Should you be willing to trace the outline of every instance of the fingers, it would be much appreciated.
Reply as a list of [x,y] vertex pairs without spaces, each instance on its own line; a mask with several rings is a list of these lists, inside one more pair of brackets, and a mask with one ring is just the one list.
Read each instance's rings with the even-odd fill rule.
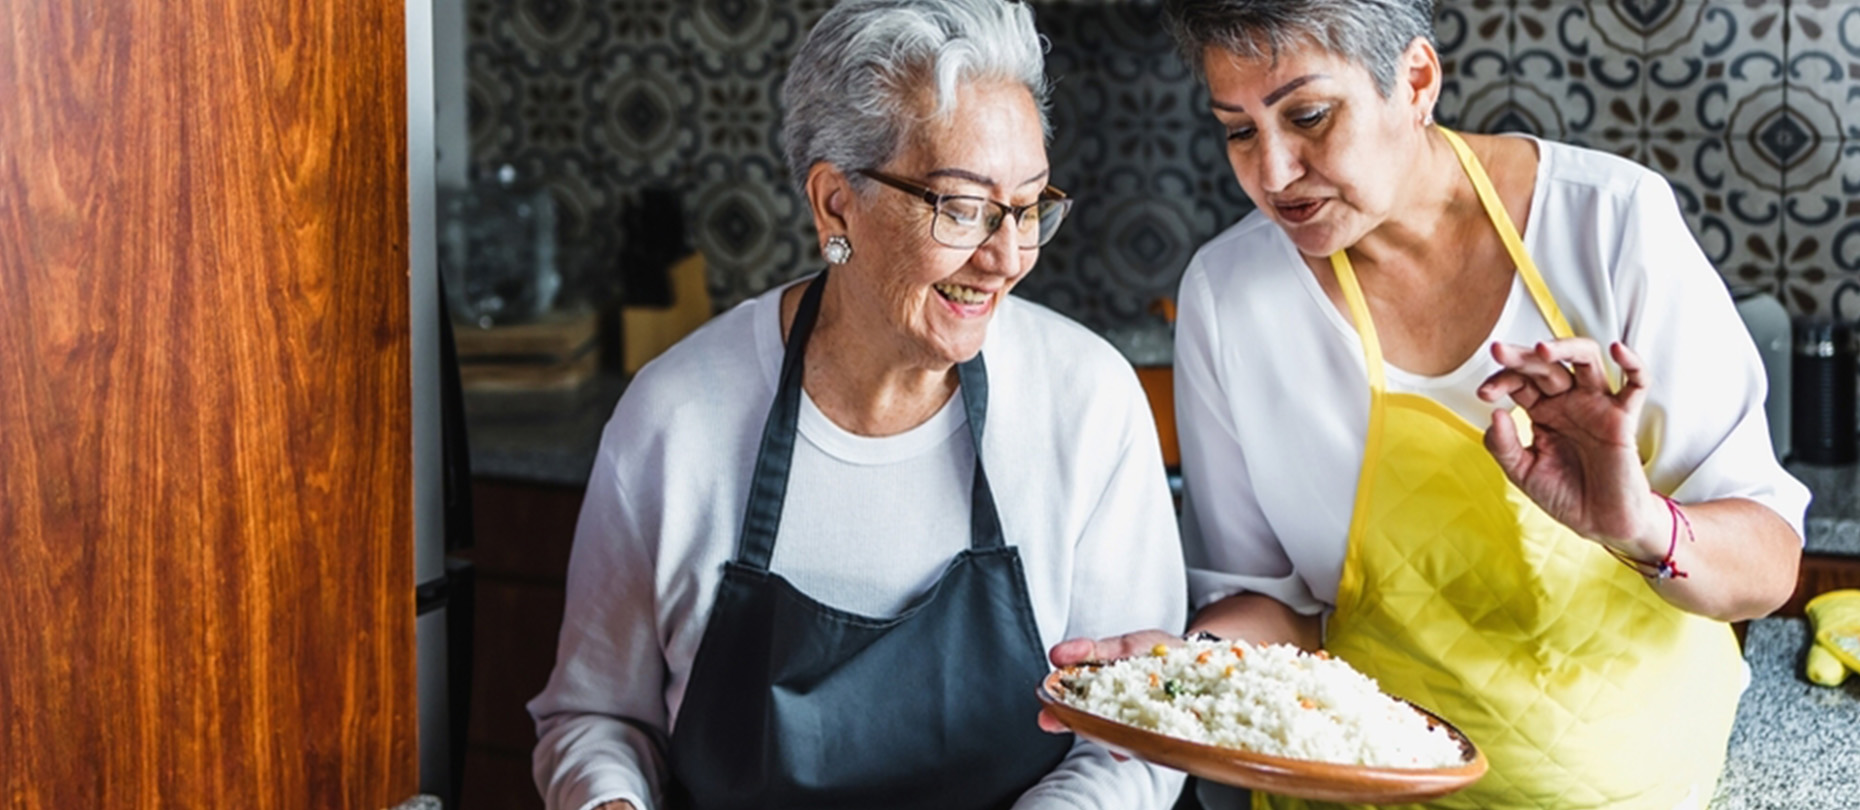
[[1648,393],[1647,376],[1644,363],[1640,357],[1623,343],[1616,342],[1610,344],[1610,354],[1623,374],[1623,384],[1619,394],[1623,404],[1637,414]]
[[1485,402],[1496,403],[1507,396],[1514,404],[1529,409],[1544,397],[1539,388],[1524,374],[1509,370],[1503,370],[1494,374],[1481,384],[1476,393]]
[[1490,426],[1484,433],[1484,444],[1509,479],[1515,483],[1523,480],[1529,471],[1531,458],[1529,450],[1522,445],[1515,422],[1509,411],[1500,409],[1493,412]]
[[[1528,409],[1544,398],[1558,396],[1573,390],[1582,390],[1606,395],[1613,393],[1599,344],[1589,338],[1573,337],[1538,343],[1530,347],[1498,342],[1491,344],[1491,355],[1503,368],[1482,383],[1476,393],[1486,402],[1497,402],[1508,396],[1515,403]],[[1609,347],[1619,365],[1623,350],[1636,370],[1635,379],[1640,380],[1638,357],[1617,342]]]
[[1079,638],[1062,641],[1049,650],[1049,659],[1053,666],[1063,668],[1090,661],[1103,660],[1096,655],[1096,642],[1091,639]]
[[1047,709],[1041,708],[1038,717],[1038,724],[1042,731],[1054,734],[1068,733],[1072,730],[1061,722]]
[[1161,630],[1146,630],[1096,640],[1081,638],[1062,641],[1049,650],[1049,660],[1056,667],[1060,668],[1092,662],[1102,662],[1115,660],[1149,652],[1158,644],[1173,646],[1183,643],[1179,637]]

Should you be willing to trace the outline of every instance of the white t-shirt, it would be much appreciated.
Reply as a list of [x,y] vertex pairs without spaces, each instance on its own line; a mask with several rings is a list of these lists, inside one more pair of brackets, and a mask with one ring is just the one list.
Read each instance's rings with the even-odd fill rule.
[[[1257,211],[1204,245],[1189,264],[1179,291],[1175,362],[1176,398],[1186,492],[1183,528],[1193,602],[1199,607],[1241,591],[1267,594],[1310,616],[1335,605],[1366,433],[1368,390],[1361,344],[1348,318],[1333,305],[1287,235]],[[1652,486],[1683,502],[1742,497],[1767,505],[1800,533],[1809,493],[1774,460],[1764,415],[1766,377],[1758,355],[1724,285],[1695,243],[1666,181],[1637,164],[1604,153],[1536,140],[1540,158],[1524,243],[1575,333],[1605,344],[1619,340],[1641,355],[1652,378],[1639,438]],[[1525,345],[1554,337],[1521,283],[1516,281],[1491,337],[1461,367],[1435,378],[1388,367],[1389,388],[1431,397],[1483,429],[1494,407],[1479,401],[1474,390],[1498,366],[1486,349],[1493,340]]]
[[[753,463],[783,357],[778,289],[746,302],[710,322],[646,367],[629,386],[605,430],[577,527],[556,667],[545,690],[528,705],[539,726],[533,773],[549,809],[574,810],[617,798],[655,807],[664,767],[651,740],[672,730],[722,573],[739,537]],[[1132,368],[1107,342],[1044,307],[1009,297],[999,305],[984,345],[989,385],[984,457],[1007,543],[1018,548],[1040,637],[1047,648],[1063,639],[1184,626],[1187,600],[1183,563],[1154,422]],[[881,438],[855,436],[837,427],[804,395],[792,472],[771,569],[823,604],[866,615],[892,615],[939,578],[950,559],[969,545],[969,491],[974,455],[959,392],[935,416],[905,433]],[[1079,741],[1056,770],[1025,794],[1015,807],[1167,808],[1181,788],[1181,774],[1134,761],[1117,762],[1102,748]]]

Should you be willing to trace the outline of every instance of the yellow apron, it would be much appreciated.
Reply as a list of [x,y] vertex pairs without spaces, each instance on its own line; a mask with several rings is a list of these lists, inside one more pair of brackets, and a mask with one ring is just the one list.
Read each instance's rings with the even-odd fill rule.
[[[1341,250],[1330,258],[1364,348],[1371,398],[1368,433],[1335,611],[1327,627],[1326,648],[1377,680],[1384,690],[1435,710],[1468,734],[1489,758],[1490,770],[1475,786],[1426,806],[1446,808],[1641,808],[1666,810],[1710,802],[1746,674],[1729,625],[1681,611],[1662,600],[1639,575],[1543,512],[1507,478],[1482,444],[1482,430],[1423,395],[1388,392],[1375,329],[1349,260]],[[1559,338],[1572,334],[1478,162],[1458,136],[1443,129],[1542,315]],[[1255,794],[1255,806],[1284,808],[1334,806]]]

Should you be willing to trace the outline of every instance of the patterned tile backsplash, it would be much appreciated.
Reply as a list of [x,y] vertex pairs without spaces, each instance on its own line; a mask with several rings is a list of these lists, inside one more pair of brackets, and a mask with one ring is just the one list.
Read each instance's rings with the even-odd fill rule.
[[1666,175],[1702,247],[1729,284],[1769,289],[1797,314],[1826,314],[1836,286],[1860,274],[1860,151],[1860,0],[1438,0],[1435,24],[1447,75],[1440,116],[1447,124],[1476,132],[1521,131],[1615,152]]
[[[1437,32],[1447,76],[1438,118],[1472,132],[1522,131],[1608,150],[1646,164],[1669,178],[1689,222],[1728,283],[1774,290],[1796,314],[1826,313],[1835,285],[1860,278],[1860,22],[1860,0],[1437,0]],[[830,0],[469,0],[469,80],[472,165],[483,176],[505,166],[549,187],[558,199],[563,270],[595,288],[620,275],[621,212],[629,194],[648,187],[674,187],[682,197],[689,235],[710,262],[712,296],[723,307],[820,264],[805,203],[787,184],[778,146],[779,88],[788,59]],[[1252,209],[1228,170],[1204,91],[1172,52],[1153,0],[1106,2],[1039,3],[1038,22],[1052,43],[1054,182],[1082,200],[1021,291],[1103,331],[1142,331],[1158,326],[1154,300],[1170,295],[1194,247]]]

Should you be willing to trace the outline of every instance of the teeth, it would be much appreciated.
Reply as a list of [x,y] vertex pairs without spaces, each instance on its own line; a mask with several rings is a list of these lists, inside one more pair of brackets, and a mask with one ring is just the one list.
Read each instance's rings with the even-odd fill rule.
[[975,305],[985,303],[991,298],[990,294],[960,285],[945,283],[939,283],[932,286],[942,295],[958,303],[970,305]]

